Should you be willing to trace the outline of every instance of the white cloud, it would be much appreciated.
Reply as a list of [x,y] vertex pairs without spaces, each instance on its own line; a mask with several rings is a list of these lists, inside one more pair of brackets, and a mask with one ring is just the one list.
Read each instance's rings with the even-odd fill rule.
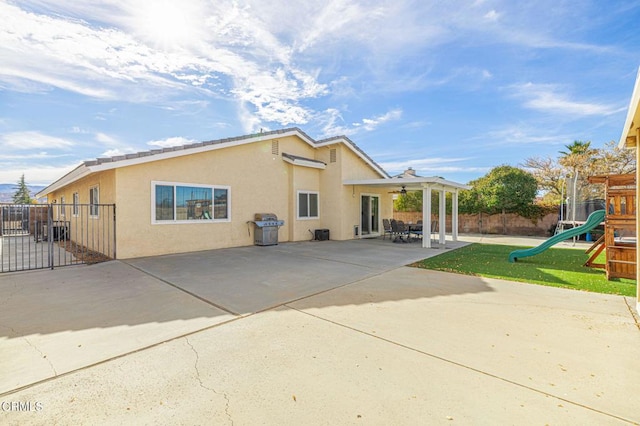
[[115,149],[110,149],[104,152],[99,156],[103,157],[111,157],[124,155],[137,152],[136,151],[136,150],[132,148],[113,148]]
[[53,155],[47,152],[41,151],[43,152],[36,152],[25,154],[8,154],[0,153],[0,161],[21,161],[39,159],[45,159],[49,160],[51,159],[67,157],[72,156],[69,154]]
[[162,148],[175,146],[179,146],[189,144],[196,142],[195,140],[189,139],[182,137],[170,137],[165,139],[159,140],[155,140],[147,142],[147,145],[154,147],[158,147]]
[[[30,87],[55,87],[100,99],[146,102],[169,98],[180,93],[198,91],[208,96],[231,98],[252,105],[260,121],[276,122],[282,125],[307,123],[312,112],[299,101],[326,94],[326,86],[317,81],[318,69],[308,71],[292,65],[289,47],[279,41],[274,30],[248,7],[241,8],[234,3],[209,4],[205,10],[205,3],[191,2],[180,6],[180,13],[171,14],[169,1],[153,3],[153,14],[145,13],[148,8],[145,1],[114,3],[110,5],[54,5],[42,0],[37,9],[53,9],[57,13],[51,16],[27,11],[6,3],[0,4],[0,15],[10,17],[0,29],[0,85],[17,90]],[[109,23],[99,27],[78,19],[65,18],[61,10],[71,16],[101,17]],[[233,87],[220,83],[220,76]]]
[[402,109],[394,109],[382,115],[371,118],[364,118],[361,123],[353,123],[353,127],[361,127],[367,131],[373,131],[379,126],[389,121],[397,120],[401,118],[402,114]]
[[509,146],[538,145],[562,145],[573,139],[570,134],[563,134],[547,126],[535,126],[525,123],[517,123],[517,124],[492,131],[474,138],[476,140],[481,140],[484,147]]
[[500,15],[499,13],[494,10],[491,10],[484,15],[484,18],[489,21],[496,21],[499,19]]
[[18,181],[23,173],[28,185],[47,185],[63,176],[78,166],[78,163],[71,164],[55,167],[44,164],[35,164],[31,162],[27,164],[14,164],[8,167],[0,167],[0,182],[5,183],[14,183]]
[[106,145],[115,145],[119,144],[119,141],[115,138],[104,133],[100,132],[99,132],[95,134],[95,140]]
[[429,177],[432,176],[440,176],[447,173],[485,173],[491,168],[487,167],[473,165],[474,159],[467,157],[453,158],[433,157],[424,158],[400,161],[378,162],[382,167],[393,175],[400,173],[410,167],[415,170],[417,175]]
[[620,111],[621,109],[608,104],[576,101],[571,99],[567,94],[562,92],[559,86],[551,84],[536,84],[529,82],[529,83],[511,86],[510,89],[515,97],[523,99],[523,106],[527,108],[552,113],[573,116],[577,118],[592,115],[609,115]]
[[70,149],[75,143],[69,140],[44,134],[36,131],[23,131],[21,132],[13,132],[0,135],[0,140],[4,148],[8,148],[16,150],[43,149]]
[[364,118],[359,122],[355,122],[348,126],[345,124],[342,114],[338,109],[331,108],[323,112],[317,119],[322,123],[322,132],[323,136],[327,136],[344,135],[349,136],[364,131],[374,131],[380,126],[391,121],[399,120],[402,115],[402,109],[393,109],[384,114],[368,118]]

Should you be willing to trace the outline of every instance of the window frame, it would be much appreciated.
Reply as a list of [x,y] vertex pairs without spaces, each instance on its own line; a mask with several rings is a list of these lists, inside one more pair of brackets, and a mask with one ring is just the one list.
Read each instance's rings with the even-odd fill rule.
[[[226,185],[217,185],[201,184],[181,182],[157,181],[151,181],[151,207],[150,212],[152,225],[191,224],[216,223],[224,223],[231,222],[231,187]],[[177,193],[177,187],[191,187],[211,189],[212,200],[211,219],[176,219],[177,215],[176,207]],[[160,220],[156,219],[156,186],[169,186],[173,187],[173,215],[174,219],[168,220]],[[215,219],[215,190],[227,190],[227,211],[226,218]]]
[[65,218],[66,214],[65,210],[65,196],[61,196],[60,199],[60,204],[58,205],[59,209],[59,214],[60,218]]
[[[296,216],[297,220],[316,220],[320,218],[320,198],[319,191],[302,190],[298,190],[296,194]],[[306,195],[307,209],[307,216],[301,216],[301,210],[300,197],[302,194]],[[310,202],[311,198],[310,195],[316,195],[316,210],[317,216],[311,216],[311,206]]]
[[74,192],[72,196],[73,207],[72,208],[72,216],[74,217],[78,217],[79,215],[79,194],[78,192]]
[[94,185],[89,188],[89,217],[95,219],[99,218],[99,204],[100,196],[99,185]]

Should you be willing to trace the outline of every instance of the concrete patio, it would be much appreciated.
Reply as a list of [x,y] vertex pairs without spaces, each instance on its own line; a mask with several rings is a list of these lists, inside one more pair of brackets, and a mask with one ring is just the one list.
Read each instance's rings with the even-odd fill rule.
[[[394,244],[386,240],[292,243],[268,247],[249,247],[110,262],[96,265],[0,275],[0,424],[417,424],[626,424],[640,423],[640,359],[633,354],[640,345],[640,331],[625,298],[423,270],[402,266],[443,251],[422,248],[417,244]],[[449,248],[466,244],[447,242]]]

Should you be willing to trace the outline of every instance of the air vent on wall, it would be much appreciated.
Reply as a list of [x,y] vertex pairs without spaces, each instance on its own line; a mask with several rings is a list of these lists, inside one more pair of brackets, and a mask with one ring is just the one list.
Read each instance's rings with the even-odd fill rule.
[[279,142],[278,140],[274,140],[273,142],[272,140],[272,154],[274,155],[278,155],[279,153]]
[[334,148],[332,149],[330,149],[330,163],[335,163],[336,161],[336,149]]

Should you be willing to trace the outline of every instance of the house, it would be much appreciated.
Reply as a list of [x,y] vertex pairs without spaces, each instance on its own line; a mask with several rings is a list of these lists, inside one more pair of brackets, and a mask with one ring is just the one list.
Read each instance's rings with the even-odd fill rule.
[[[640,165],[640,152],[638,145],[640,138],[640,69],[639,69],[632,94],[625,122],[619,142],[619,147],[631,148],[636,150],[636,163]],[[636,166],[635,186],[636,184],[636,194],[640,194],[639,186],[640,184],[640,170]],[[640,286],[636,285],[636,311],[640,313]],[[640,232],[640,226],[636,216],[636,239]],[[640,255],[640,251],[636,249],[636,265],[640,264],[638,263]],[[636,284],[640,276],[640,268],[636,268]],[[636,213],[638,210],[638,198],[636,195]]]
[[[289,128],[244,136],[87,161],[39,192],[37,196],[46,196],[49,203],[100,204],[116,204],[114,228],[118,259],[251,245],[255,241],[252,221],[257,213],[272,213],[285,222],[277,234],[280,242],[313,240],[315,229],[328,229],[331,240],[344,240],[382,235],[382,218],[392,218],[392,191],[400,188],[401,180],[392,178],[369,156],[346,136],[315,140],[297,128]],[[417,178],[412,181],[412,190],[455,192],[467,186],[437,178]],[[444,229],[440,238],[444,244]]]

